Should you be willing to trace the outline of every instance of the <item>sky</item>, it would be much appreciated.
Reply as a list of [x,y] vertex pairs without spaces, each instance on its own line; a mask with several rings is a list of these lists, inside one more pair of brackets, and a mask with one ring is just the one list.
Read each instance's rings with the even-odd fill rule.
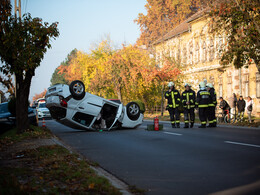
[[[134,44],[141,33],[139,27],[134,21],[138,16],[139,13],[146,13],[144,5],[146,4],[146,0],[69,0],[21,0],[21,6],[22,14],[26,13],[30,13],[32,17],[39,17],[43,19],[43,22],[53,23],[54,22],[59,22],[58,28],[60,33],[59,37],[51,42],[52,48],[47,51],[40,65],[36,70],[35,76],[33,77],[31,86],[29,99],[31,100],[35,93],[40,93],[50,86],[50,80],[54,71],[74,48],[86,52],[96,43],[106,36],[108,35],[115,45],[120,45],[124,43],[129,44]],[[14,0],[12,0],[12,4],[14,5]]]

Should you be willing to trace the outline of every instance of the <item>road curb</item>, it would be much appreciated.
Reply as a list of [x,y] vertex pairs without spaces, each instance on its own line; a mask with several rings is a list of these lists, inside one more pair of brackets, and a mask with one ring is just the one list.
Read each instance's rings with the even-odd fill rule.
[[[245,129],[256,130],[260,130],[260,127],[252,127],[242,126],[228,125],[219,125],[219,123],[217,127],[233,128],[236,127],[234,128]],[[159,123],[163,123],[170,124],[172,123],[169,121],[159,121]],[[144,120],[142,121],[149,122],[153,122],[153,120]],[[194,123],[195,126],[199,126],[201,124],[197,123]],[[179,123],[184,125],[184,124],[183,122]]]
[[[104,177],[109,180],[110,183],[116,188],[124,195],[133,195],[129,190],[128,185],[129,184],[127,184],[121,180],[117,178],[113,175],[104,169],[102,167],[89,165],[91,169],[93,169],[97,174],[98,175]],[[53,136],[52,141],[56,143],[56,144],[61,146],[65,148],[71,152],[69,153],[75,153],[79,155],[80,157],[80,159],[84,160],[89,161],[88,159],[77,151],[67,144],[63,142],[60,138],[53,134],[54,138]]]

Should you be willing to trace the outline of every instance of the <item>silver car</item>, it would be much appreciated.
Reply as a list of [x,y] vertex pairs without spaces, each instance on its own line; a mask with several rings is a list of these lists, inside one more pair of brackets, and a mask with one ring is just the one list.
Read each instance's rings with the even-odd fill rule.
[[104,130],[108,130],[116,128],[135,128],[142,124],[143,118],[143,113],[141,113],[139,105],[135,102],[130,102],[125,106],[121,103],[105,99],[101,97],[85,92],[85,86],[81,81],[77,80],[68,85],[64,84],[57,84],[53,86],[48,88],[45,98],[46,100],[46,105],[49,109],[52,117],[61,123],[67,126],[74,128],[81,129],[98,130],[102,129]]

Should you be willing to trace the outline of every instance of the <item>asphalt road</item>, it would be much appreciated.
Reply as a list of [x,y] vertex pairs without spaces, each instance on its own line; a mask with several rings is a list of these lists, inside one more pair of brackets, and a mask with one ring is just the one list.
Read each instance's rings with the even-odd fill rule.
[[89,159],[96,162],[102,167],[120,179],[131,185],[147,190],[147,194],[207,194],[232,190],[231,194],[246,190],[243,194],[260,194],[260,129],[250,129],[221,127],[215,128],[200,129],[196,127],[192,129],[171,129],[169,123],[164,123],[164,131],[145,131],[146,125],[151,122],[146,121],[138,128],[134,130],[119,130],[107,132],[95,132],[75,130],[60,124],[52,120],[47,120],[46,124],[49,129],[66,143]]

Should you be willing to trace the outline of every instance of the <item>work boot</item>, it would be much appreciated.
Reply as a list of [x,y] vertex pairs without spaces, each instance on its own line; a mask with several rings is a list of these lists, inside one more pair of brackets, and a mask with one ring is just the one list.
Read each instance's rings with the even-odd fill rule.
[[213,124],[213,127],[217,127],[217,123],[215,121]]
[[206,124],[202,124],[197,128],[206,128]]
[[176,128],[175,124],[172,124],[172,128]]
[[184,128],[189,128],[189,124],[187,123],[186,122]]
[[175,124],[177,125],[177,128],[180,128],[180,123]]
[[207,127],[212,128],[210,127],[214,127],[213,124],[214,123],[210,123]]
[[195,123],[190,123],[190,128],[193,128],[194,124]]

